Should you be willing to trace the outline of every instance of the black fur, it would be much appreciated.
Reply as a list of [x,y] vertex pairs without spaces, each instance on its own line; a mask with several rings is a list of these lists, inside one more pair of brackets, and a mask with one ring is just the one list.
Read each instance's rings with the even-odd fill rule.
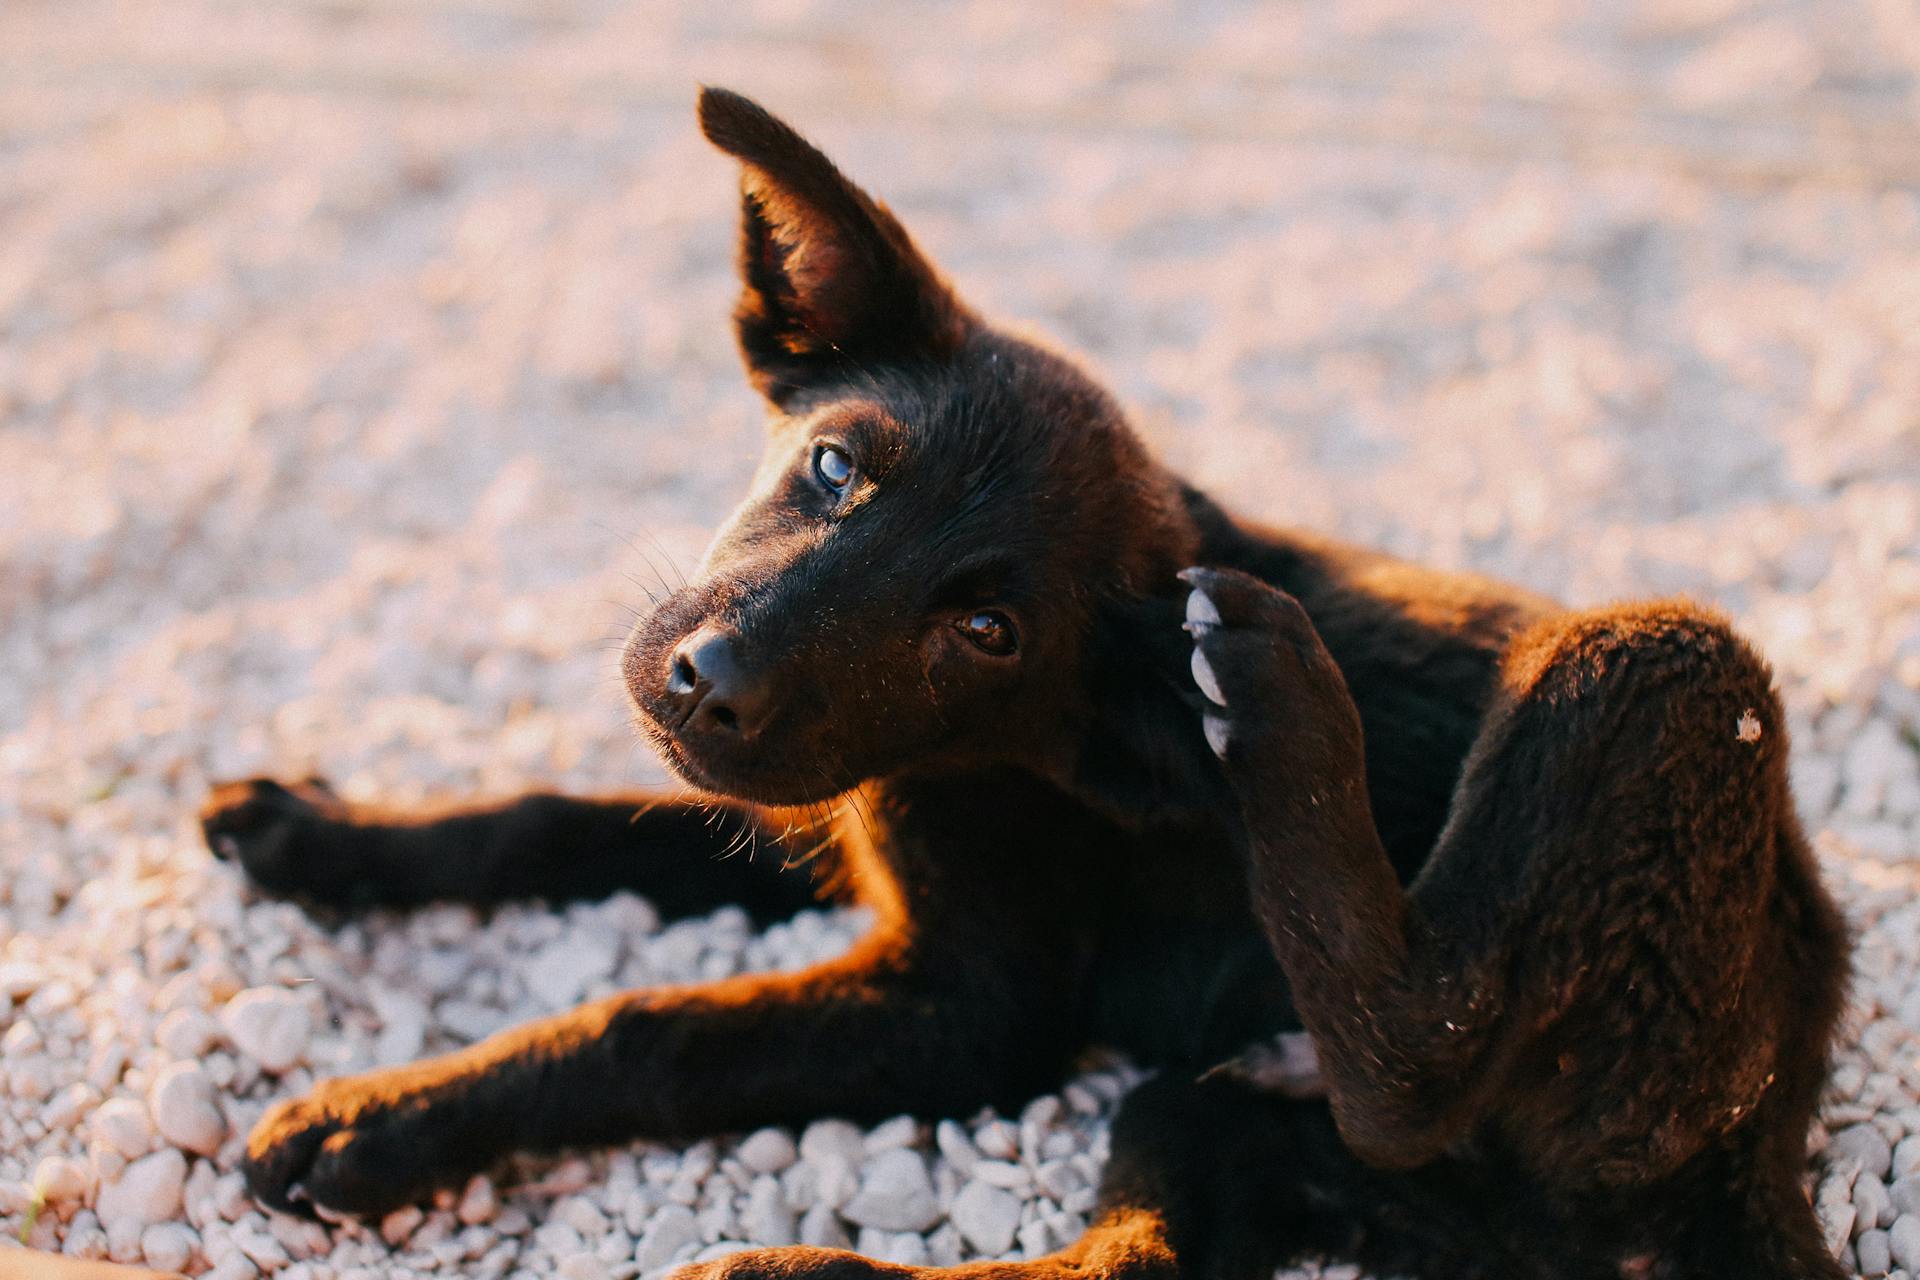
[[[1303,1253],[1329,1253],[1424,1277],[1837,1276],[1801,1187],[1805,1140],[1841,999],[1847,942],[1788,799],[1785,724],[1766,666],[1717,616],[1681,601],[1573,613],[1520,591],[1233,518],[1157,465],[1109,398],[1064,358],[990,327],[963,306],[893,218],[786,126],[739,96],[709,89],[700,102],[706,135],[744,164],[739,342],[772,412],[764,468],[698,575],[634,632],[623,666],[643,728],[688,781],[736,803],[731,827],[659,798],[531,797],[496,807],[401,817],[347,807],[320,784],[236,783],[215,792],[205,829],[269,890],[337,905],[641,892],[675,915],[737,901],[765,920],[820,896],[869,903],[875,931],[846,956],[804,972],[621,995],[402,1070],[329,1081],[266,1116],[248,1142],[247,1178],[268,1205],[375,1213],[455,1181],[507,1152],[849,1117],[958,1114],[1050,1088],[1089,1041],[1117,1045],[1160,1072],[1123,1105],[1098,1219],[1083,1240],[1049,1259],[976,1265],[970,1274],[1256,1277]],[[844,1252],[798,1249],[738,1255],[697,1270],[741,1277],[902,1273]],[[828,830],[807,827],[805,806],[852,794]],[[1304,1046],[1318,1050],[1318,1081],[1279,1068]],[[760,841],[758,859],[718,856],[744,833]]]

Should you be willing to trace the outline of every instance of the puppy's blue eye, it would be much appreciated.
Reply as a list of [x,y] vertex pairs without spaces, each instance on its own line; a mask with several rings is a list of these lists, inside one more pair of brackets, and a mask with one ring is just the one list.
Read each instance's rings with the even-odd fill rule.
[[832,445],[821,445],[816,449],[813,465],[815,474],[822,483],[832,490],[839,491],[844,489],[852,477],[853,467],[850,457],[841,449]]

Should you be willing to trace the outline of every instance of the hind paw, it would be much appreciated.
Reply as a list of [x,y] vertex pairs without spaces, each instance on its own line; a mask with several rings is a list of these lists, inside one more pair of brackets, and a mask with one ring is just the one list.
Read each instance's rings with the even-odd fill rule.
[[1302,606],[1291,596],[1242,572],[1195,567],[1178,575],[1191,587],[1183,626],[1194,642],[1189,666],[1193,682],[1205,700],[1201,713],[1202,730],[1213,753],[1230,766],[1258,755],[1263,746],[1292,749],[1352,745],[1354,751],[1339,763],[1358,765],[1359,722],[1343,677]]

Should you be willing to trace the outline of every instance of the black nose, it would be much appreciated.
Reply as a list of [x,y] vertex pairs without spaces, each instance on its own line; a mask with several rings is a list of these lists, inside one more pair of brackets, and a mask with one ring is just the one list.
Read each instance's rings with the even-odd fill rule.
[[678,729],[710,729],[750,739],[762,727],[771,708],[771,683],[746,671],[738,659],[735,637],[724,631],[704,628],[683,640],[672,655],[666,688],[679,716]]

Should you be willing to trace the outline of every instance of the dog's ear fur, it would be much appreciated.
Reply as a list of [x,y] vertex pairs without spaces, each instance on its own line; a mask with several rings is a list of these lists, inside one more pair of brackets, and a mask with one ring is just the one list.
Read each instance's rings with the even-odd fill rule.
[[734,313],[739,342],[753,385],[777,406],[811,386],[889,363],[942,358],[963,342],[972,318],[890,212],[843,176],[824,155],[784,123],[748,99],[724,89],[703,88],[699,104],[700,125],[709,141],[742,162],[743,223],[738,256],[743,289]]

